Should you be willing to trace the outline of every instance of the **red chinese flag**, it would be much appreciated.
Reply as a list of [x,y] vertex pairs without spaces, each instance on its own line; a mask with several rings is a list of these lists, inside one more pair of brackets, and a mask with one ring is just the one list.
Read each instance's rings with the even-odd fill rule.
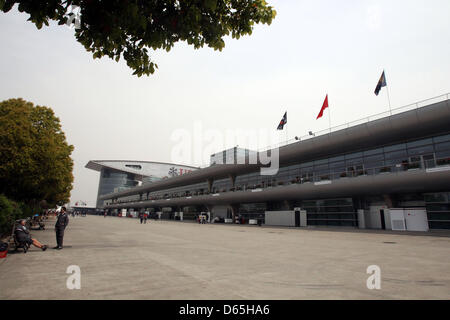
[[323,115],[324,110],[327,108],[328,108],[328,95],[326,95],[326,97],[322,107],[319,114],[318,115],[316,119],[316,120],[322,117]]

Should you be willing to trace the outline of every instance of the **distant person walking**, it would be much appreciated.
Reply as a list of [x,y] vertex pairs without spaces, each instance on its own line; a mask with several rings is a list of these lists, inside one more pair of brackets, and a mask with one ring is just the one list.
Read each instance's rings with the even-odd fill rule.
[[146,224],[148,217],[148,213],[146,212],[145,211],[143,215],[144,223],[145,224]]
[[140,224],[142,224],[144,219],[144,215],[145,214],[141,213],[139,215],[140,220]]
[[107,211],[105,209],[104,213],[104,217],[105,219],[107,215]]
[[66,212],[66,208],[62,207],[60,213],[57,218],[57,221],[55,225],[56,236],[57,246],[52,249],[57,249],[59,250],[63,248],[63,242],[64,232],[69,222],[69,218]]

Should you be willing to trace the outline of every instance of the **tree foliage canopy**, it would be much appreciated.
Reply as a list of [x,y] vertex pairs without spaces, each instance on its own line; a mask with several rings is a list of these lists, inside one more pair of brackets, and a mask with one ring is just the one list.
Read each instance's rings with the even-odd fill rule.
[[10,99],[0,103],[0,192],[12,199],[19,201],[32,201],[36,202],[44,200],[51,204],[60,204],[68,202],[73,181],[73,162],[70,156],[74,148],[66,142],[66,135],[62,132],[59,120],[54,114],[53,110],[47,107],[34,105],[21,99]]
[[128,66],[134,70],[134,75],[149,75],[154,73],[156,65],[149,57],[148,50],[164,49],[168,51],[179,41],[185,41],[197,49],[206,45],[216,50],[221,50],[225,47],[224,37],[230,35],[235,38],[252,33],[253,26],[259,23],[270,24],[277,12],[263,0],[78,0],[0,0],[0,10],[7,12],[17,3],[19,11],[30,14],[29,21],[33,22],[39,29],[44,25],[49,25],[49,20],[57,21],[60,26],[74,19],[73,13],[68,11],[75,6],[79,8],[80,14],[79,28],[76,28],[75,37],[96,58],[107,56],[118,61],[122,56],[126,61]]

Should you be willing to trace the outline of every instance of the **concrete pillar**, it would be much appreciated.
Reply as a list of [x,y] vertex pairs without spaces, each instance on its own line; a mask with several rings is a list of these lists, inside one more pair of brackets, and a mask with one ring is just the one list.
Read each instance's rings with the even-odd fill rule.
[[394,208],[396,205],[395,200],[393,195],[386,194],[384,195],[383,196],[384,200],[387,207],[390,208]]
[[231,188],[234,188],[235,187],[235,183],[236,177],[235,175],[229,175],[229,176],[231,183]]
[[182,221],[182,207],[178,206],[177,206],[175,210],[176,210],[176,214],[179,218],[180,221]]
[[290,208],[292,208],[291,204],[288,200],[284,200],[283,203],[283,209],[286,210],[293,210]]
[[366,228],[365,223],[365,218],[364,209],[359,209],[357,210],[358,218],[358,226],[360,229],[364,229]]
[[214,180],[215,179],[210,178],[207,180],[208,184],[208,192],[210,193],[212,192],[212,188]]
[[231,205],[230,205],[232,212],[232,217],[233,223],[235,223],[235,219],[238,214],[239,210],[239,205],[235,204]]
[[207,210],[208,214],[208,220],[209,224],[211,222],[211,218],[213,218],[212,214],[213,206],[214,205],[206,205]]

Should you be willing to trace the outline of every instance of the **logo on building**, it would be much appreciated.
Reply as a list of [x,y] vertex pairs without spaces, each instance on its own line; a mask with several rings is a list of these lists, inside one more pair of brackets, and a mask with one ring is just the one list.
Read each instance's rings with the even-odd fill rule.
[[168,173],[170,177],[178,176],[178,169],[174,168],[176,167],[172,167],[170,168]]

